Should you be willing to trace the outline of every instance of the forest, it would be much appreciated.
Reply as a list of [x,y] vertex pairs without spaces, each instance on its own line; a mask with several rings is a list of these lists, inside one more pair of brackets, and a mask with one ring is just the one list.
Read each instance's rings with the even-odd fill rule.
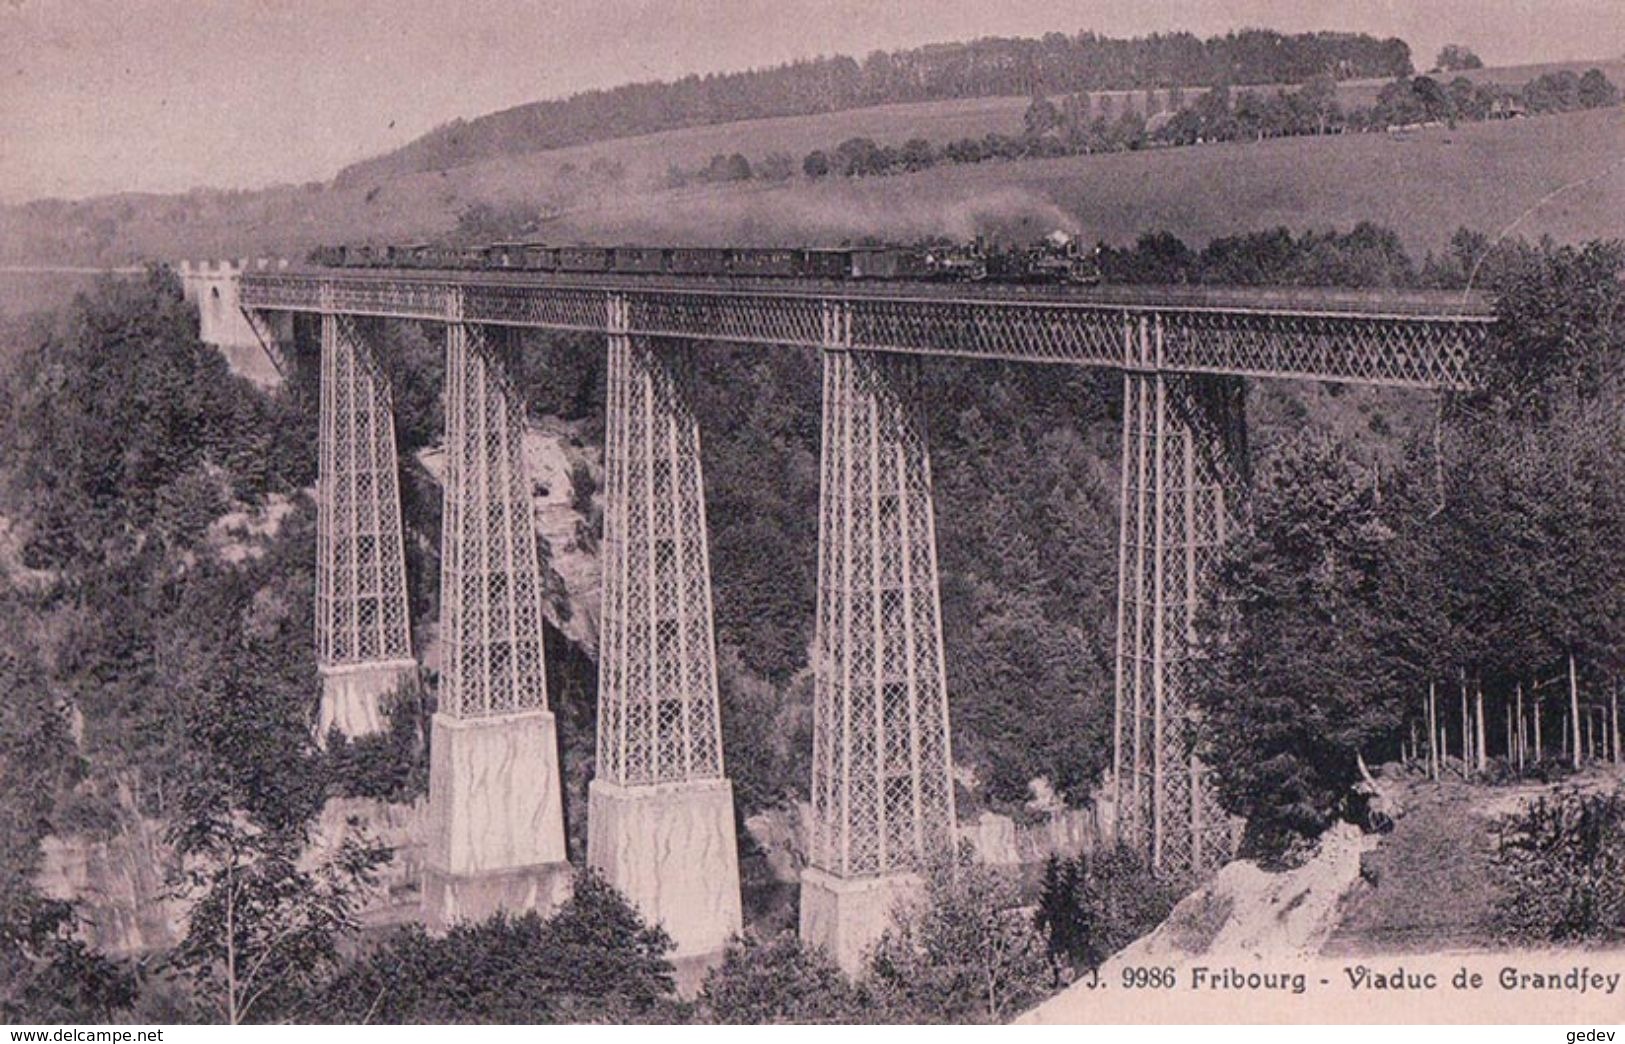
[[[389,855],[361,837],[314,860],[301,857],[321,806],[337,795],[406,801],[423,791],[423,715],[433,709],[433,678],[398,702],[390,734],[322,751],[310,735],[318,686],[311,647],[315,376],[309,331],[295,343],[291,379],[269,395],[238,378],[203,344],[173,276],[157,268],[144,278],[105,282],[65,310],[6,331],[25,348],[0,377],[0,672],[10,696],[0,704],[0,1007],[8,1020],[271,1021],[322,1016],[395,1020],[1001,1020],[1057,985],[1063,964],[1088,965],[1158,920],[1172,897],[1146,893],[1135,861],[1054,867],[1038,920],[1011,914],[1021,901],[1008,880],[973,867],[938,877],[854,982],[763,922],[689,1002],[674,997],[665,937],[589,876],[555,918],[497,919],[435,939],[409,928],[354,948],[359,897]],[[1250,819],[1249,853],[1283,861],[1352,809],[1360,766],[1397,760],[1429,686],[1469,680],[1493,694],[1573,662],[1587,692],[1603,691],[1625,657],[1625,421],[1619,397],[1625,342],[1622,246],[1495,242],[1463,229],[1444,255],[1411,259],[1391,230],[1362,225],[1346,231],[1263,231],[1192,247],[1158,232],[1102,258],[1112,280],[1489,288],[1501,315],[1474,391],[1433,401],[1303,385],[1254,387],[1255,477],[1246,524],[1227,548],[1209,617],[1199,742],[1229,809]],[[1040,779],[1074,805],[1096,800],[1111,752],[1120,382],[1111,373],[954,362],[926,369],[960,815],[991,807],[1024,817]],[[816,354],[711,345],[696,348],[727,759],[742,815],[803,798],[808,781],[819,405]],[[38,891],[41,845],[49,835],[107,836],[135,816],[159,824],[178,859],[173,887],[189,914],[174,949],[132,962],[97,952],[75,933],[75,909]],[[413,608],[420,624],[436,615],[439,491],[415,455],[439,438],[439,343],[428,330],[403,323],[377,331],[396,396]],[[602,421],[603,346],[591,337],[535,337],[516,367],[531,413],[580,421],[588,445]],[[593,749],[593,651],[548,632],[549,670],[578,844]],[[1615,895],[1574,922],[1585,939],[1625,934],[1625,899]],[[1625,819],[1617,805],[1592,810],[1590,845],[1625,853]],[[1549,810],[1525,823],[1526,849],[1568,845],[1568,818]],[[281,525],[254,539],[232,530],[232,516],[280,504]]]
[[489,158],[698,125],[837,111],[886,104],[947,99],[1072,93],[1092,90],[1302,83],[1320,74],[1340,79],[1389,78],[1412,73],[1410,48],[1401,40],[1328,32],[1287,35],[1268,30],[1252,29],[1204,39],[1182,32],[1127,39],[1053,33],[1037,38],[990,38],[872,54],[862,61],[841,55],[746,72],[686,77],[677,81],[633,84],[527,105],[440,127],[395,151],[346,167],[334,181],[341,188],[407,173],[447,169]]

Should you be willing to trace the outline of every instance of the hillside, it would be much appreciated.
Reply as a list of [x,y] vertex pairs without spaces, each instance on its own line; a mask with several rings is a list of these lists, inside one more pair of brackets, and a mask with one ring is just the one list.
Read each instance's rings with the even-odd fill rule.
[[[1456,228],[1465,226],[1494,234],[1521,218],[1518,234],[1567,241],[1625,236],[1625,164],[1625,108],[1427,131],[1404,137],[1384,134],[1292,139],[940,168],[904,176],[738,189],[718,187],[670,195],[623,196],[567,215],[562,231],[583,237],[725,242],[771,237],[783,241],[827,242],[864,234],[904,238],[929,234],[964,236],[989,228],[1032,233],[1060,225],[1109,242],[1127,242],[1146,229],[1166,229],[1190,243],[1264,227],[1348,226],[1364,219],[1394,228],[1415,254],[1439,249]],[[1546,196],[1570,183],[1576,186],[1542,204]]]
[[892,103],[1187,85],[1297,83],[1326,71],[1341,79],[1405,75],[1412,67],[1410,48],[1402,41],[1349,33],[1319,32],[1288,35],[1265,29],[1246,29],[1203,40],[1184,32],[1123,39],[1054,32],[1037,39],[992,37],[870,54],[862,63],[841,54],[761,70],[685,77],[674,82],[635,83],[517,107],[445,125],[390,153],[350,166],[335,181],[346,187],[412,172],[445,170],[490,158],[691,126],[731,123],[746,119],[845,111]]

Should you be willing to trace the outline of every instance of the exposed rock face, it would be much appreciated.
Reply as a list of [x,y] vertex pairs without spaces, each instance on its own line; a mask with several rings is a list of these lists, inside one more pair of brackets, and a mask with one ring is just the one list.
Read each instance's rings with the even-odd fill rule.
[[166,897],[166,877],[173,865],[173,856],[162,838],[159,824],[137,819],[106,840],[48,837],[42,842],[42,863],[35,882],[45,896],[78,903],[82,937],[90,944],[118,957],[171,947],[184,935],[184,905]]
[[[584,464],[597,481],[601,475],[601,447],[579,446],[573,425],[550,416],[528,426],[523,436],[523,454],[532,490],[535,531],[544,548],[544,587],[551,596],[544,600],[544,610],[549,622],[591,654],[597,652],[600,590],[599,560],[596,548],[582,542],[581,534],[588,521],[576,510],[572,473],[577,464]],[[419,451],[418,460],[436,482],[443,481],[445,457],[442,447]],[[554,594],[560,595],[567,611],[555,603]],[[425,652],[425,665],[434,666]]]
[[1098,806],[1084,809],[1067,809],[1032,823],[1019,825],[1010,817],[985,810],[975,821],[959,825],[959,837],[973,846],[981,862],[989,865],[1005,867],[1029,866],[1042,863],[1052,855],[1073,856],[1093,851],[1106,835],[1103,814]]
[[[1099,983],[1118,983],[1124,968],[1173,968],[1182,983],[1190,981],[1188,970],[1197,965],[1255,971],[1262,968],[1299,967],[1316,956],[1337,925],[1341,903],[1360,880],[1361,856],[1377,844],[1377,835],[1365,835],[1355,826],[1343,822],[1325,833],[1317,854],[1301,867],[1271,874],[1250,861],[1236,860],[1221,868],[1213,878],[1181,901],[1158,928],[1111,957],[1099,970]],[[1090,979],[1077,983],[1019,1018],[1022,1023],[1073,1023],[1100,1016],[1101,1002]]]
[[313,832],[307,863],[315,863],[340,846],[346,837],[357,831],[392,851],[392,858],[379,869],[378,878],[371,894],[364,898],[361,914],[362,923],[369,928],[413,922],[421,918],[424,856],[429,817],[426,797],[411,804],[391,804],[368,799],[344,798],[330,800],[324,807]]
[[[136,820],[105,841],[76,836],[46,838],[42,844],[42,865],[35,882],[46,896],[75,902],[81,921],[81,935],[87,942],[117,957],[164,950],[178,943],[186,931],[186,903],[171,897],[168,880],[177,864],[172,850],[164,841],[162,824],[152,820]],[[427,801],[403,805],[360,799],[335,799],[327,803],[315,825],[305,865],[314,865],[357,830],[393,851],[393,858],[381,867],[375,889],[362,899],[362,924],[372,927],[409,922],[420,917],[424,841],[427,827]]]

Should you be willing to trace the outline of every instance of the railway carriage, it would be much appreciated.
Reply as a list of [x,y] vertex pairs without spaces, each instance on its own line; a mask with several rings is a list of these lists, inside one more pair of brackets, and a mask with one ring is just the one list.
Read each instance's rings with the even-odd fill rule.
[[803,274],[803,251],[784,248],[740,248],[729,251],[728,270],[732,275],[766,277],[794,277]]
[[609,247],[577,246],[560,246],[558,253],[558,270],[564,272],[601,273],[611,270],[612,252]]
[[853,279],[924,279],[929,273],[924,254],[918,250],[894,247],[869,247],[851,250],[850,256],[849,277]]
[[845,248],[835,249],[810,249],[803,251],[803,275],[810,278],[844,279],[850,276],[852,251]]
[[727,274],[729,250],[722,248],[708,248],[684,247],[667,250],[667,271],[672,274],[689,275],[705,275],[718,276]]
[[667,249],[661,248],[627,246],[613,248],[611,264],[612,270],[618,273],[639,274],[660,274],[667,271]]

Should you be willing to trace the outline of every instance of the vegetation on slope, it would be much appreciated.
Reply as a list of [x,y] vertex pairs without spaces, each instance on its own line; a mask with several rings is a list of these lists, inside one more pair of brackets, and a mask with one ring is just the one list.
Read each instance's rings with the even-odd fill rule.
[[1625,324],[1625,247],[1597,243],[1583,248],[1503,249],[1491,267],[1502,316],[1479,362],[1483,385],[1448,405],[1436,446],[1418,445],[1398,474],[1383,479],[1354,465],[1342,447],[1310,438],[1289,443],[1261,466],[1247,527],[1226,546],[1218,591],[1206,617],[1211,669],[1197,673],[1203,746],[1227,808],[1248,818],[1252,851],[1278,857],[1340,817],[1359,818],[1351,790],[1360,777],[1359,761],[1397,761],[1406,728],[1430,685],[1481,687],[1493,694],[1575,663],[1592,679],[1613,679],[1625,664],[1625,569],[1617,551],[1625,537],[1625,424],[1619,411]]
[[686,78],[673,83],[645,83],[580,94],[563,100],[533,103],[472,120],[453,122],[391,153],[347,167],[336,181],[342,187],[414,172],[443,170],[490,158],[695,125],[843,110],[888,103],[1099,89],[1191,85],[1296,83],[1324,73],[1340,78],[1387,77],[1411,73],[1410,50],[1401,40],[1327,32],[1287,36],[1268,30],[1248,30],[1202,41],[1186,32],[1115,41],[1084,32],[1072,37],[1053,32],[1040,39],[985,39],[892,52],[874,52],[861,64],[847,56],[804,61],[767,70]]

